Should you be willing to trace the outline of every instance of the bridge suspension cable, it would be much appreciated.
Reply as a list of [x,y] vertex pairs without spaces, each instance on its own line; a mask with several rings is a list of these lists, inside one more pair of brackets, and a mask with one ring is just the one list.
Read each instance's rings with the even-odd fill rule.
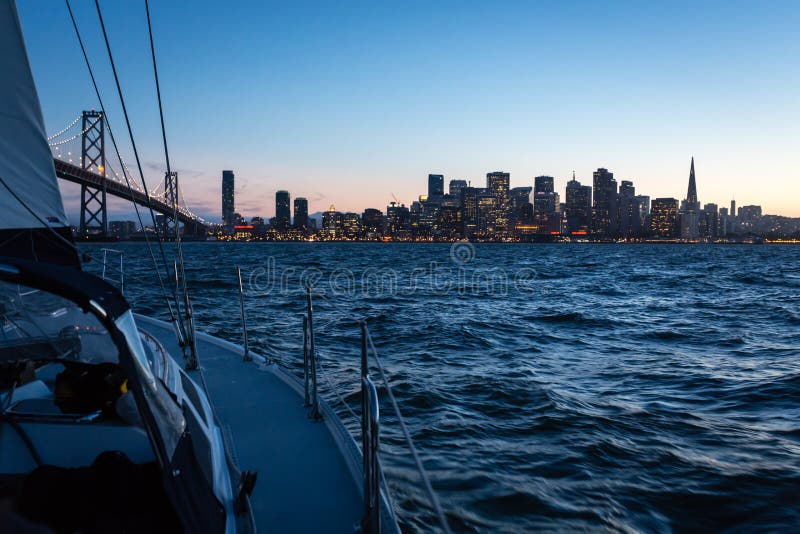
[[99,116],[96,120],[79,133],[74,135],[70,138],[53,143],[48,144],[51,147],[53,147],[71,142],[77,139],[85,134],[97,125],[97,124],[101,119]]
[[78,115],[68,126],[47,138],[48,142],[64,134],[78,123],[82,119],[81,115]]

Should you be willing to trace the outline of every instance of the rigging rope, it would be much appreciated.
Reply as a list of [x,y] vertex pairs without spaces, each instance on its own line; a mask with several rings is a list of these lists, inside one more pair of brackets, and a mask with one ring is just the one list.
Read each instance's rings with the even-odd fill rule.
[[[175,227],[176,254],[177,258],[176,277],[180,271],[181,286],[184,300],[183,304],[189,331],[188,335],[192,338],[187,340],[191,354],[191,362],[196,363],[197,357],[194,342],[194,327],[191,315],[191,305],[189,299],[182,250],[180,224],[178,218],[179,190],[177,172],[174,177],[173,185],[175,192],[173,211],[173,220]],[[161,128],[166,164],[167,174],[172,173],[171,169],[160,88],[149,6],[149,1],[145,0],[145,6],[154,76],[157,95]]]
[[[130,181],[128,177],[127,167],[122,159],[106,113],[96,80],[90,63],[70,4],[70,0],[65,0],[68,11],[92,82],[101,110],[106,121],[113,147],[122,167],[123,173],[137,217],[144,234],[146,244],[158,278],[162,294],[168,308],[171,320],[175,322],[176,318],[175,313],[169,300],[159,266],[154,253],[144,225],[138,205],[134,200],[134,196]],[[150,206],[151,216],[155,224],[155,217]],[[143,174],[141,182],[145,182]],[[97,7],[99,13],[99,4]]]

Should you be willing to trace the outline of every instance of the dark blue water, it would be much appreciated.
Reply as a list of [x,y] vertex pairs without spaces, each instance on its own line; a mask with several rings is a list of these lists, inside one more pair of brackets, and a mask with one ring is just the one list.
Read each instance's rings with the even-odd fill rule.
[[[235,267],[241,265],[245,279],[251,339],[254,348],[299,373],[301,361],[302,280],[315,283],[317,341],[322,359],[324,395],[354,431],[358,426],[342,402],[358,407],[359,319],[366,317],[403,411],[454,530],[482,532],[546,530],[679,531],[796,531],[800,526],[800,247],[754,246],[419,244],[312,243],[250,244],[197,243],[185,245],[189,284],[199,325],[208,332],[239,343],[241,337]],[[383,463],[404,531],[429,531],[433,519],[388,405],[383,407]],[[140,312],[165,316],[143,244],[124,244],[129,297]]]

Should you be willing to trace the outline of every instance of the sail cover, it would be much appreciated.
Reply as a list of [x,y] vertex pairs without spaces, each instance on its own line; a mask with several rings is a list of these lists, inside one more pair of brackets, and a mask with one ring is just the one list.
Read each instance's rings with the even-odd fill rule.
[[[39,260],[64,253],[64,238],[71,240],[70,232],[56,178],[53,161],[46,138],[43,119],[37,92],[33,80],[16,7],[15,0],[0,0],[0,71],[2,75],[0,86],[0,194],[0,255],[19,255],[20,242],[24,243],[25,255]],[[74,249],[70,256],[77,258]],[[58,239],[55,233],[63,237]]]

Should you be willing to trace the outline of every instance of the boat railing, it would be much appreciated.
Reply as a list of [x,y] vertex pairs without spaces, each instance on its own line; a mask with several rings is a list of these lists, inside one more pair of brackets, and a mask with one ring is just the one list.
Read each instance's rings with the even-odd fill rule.
[[243,360],[248,361],[252,360],[252,356],[250,355],[246,315],[244,303],[243,283],[241,273],[241,268],[237,266],[238,285],[240,300],[240,310],[243,335]]
[[[124,294],[124,252],[119,250],[108,248],[102,248],[103,255],[102,264],[102,271],[101,278],[119,286],[120,292]],[[113,256],[117,254],[119,262],[119,268],[109,265],[109,255]],[[109,274],[115,271],[115,275]]]
[[[449,525],[417,451],[393,393],[380,357],[371,337],[366,321],[359,321],[361,336],[361,434],[363,465],[363,485],[364,513],[359,530],[363,533],[374,534],[381,532],[382,473],[379,454],[380,450],[380,408],[377,388],[369,374],[369,356],[372,355],[388,398],[419,474],[432,509],[443,532],[450,534]],[[316,352],[314,330],[312,297],[311,288],[307,286],[306,295],[306,313],[303,317],[303,347],[305,398],[305,405],[310,407],[310,416],[316,420],[321,420],[317,382],[317,368],[319,364]],[[340,401],[356,417],[345,401],[340,397]],[[383,479],[383,485],[388,497],[388,490]]]
[[363,532],[373,534],[380,533],[381,528],[380,511],[381,496],[380,491],[381,476],[378,456],[380,443],[380,427],[379,402],[377,388],[369,376],[368,355],[367,345],[368,335],[366,323],[361,320],[361,393],[362,411],[361,424],[363,467],[363,491],[365,512],[361,527]]
[[317,382],[317,359],[314,330],[312,296],[310,285],[306,293],[306,301],[307,305],[306,314],[303,318],[304,379],[305,401],[305,405],[310,408],[309,414],[312,419],[317,420],[322,420],[321,412],[319,408],[319,400]]
[[[367,509],[365,519],[372,514],[376,517],[380,517],[379,503],[380,499],[380,477],[378,452],[379,436],[379,429],[377,425],[373,428],[368,426],[372,421],[365,421],[373,415],[367,411],[371,409],[366,398],[373,398],[376,405],[374,413],[376,424],[378,420],[377,399],[377,392],[373,383],[368,376],[368,354],[371,352],[386,394],[415,465],[419,473],[423,488],[428,497],[430,505],[437,519],[441,531],[447,534],[451,532],[445,515],[425,469],[394,395],[379,354],[371,337],[369,330],[365,321],[360,321],[361,332],[362,394],[362,436],[365,471],[364,481],[365,501],[368,491],[375,502],[376,510]],[[367,474],[367,465],[368,457],[375,467],[370,466],[369,480]],[[372,518],[370,524],[375,524]]]

